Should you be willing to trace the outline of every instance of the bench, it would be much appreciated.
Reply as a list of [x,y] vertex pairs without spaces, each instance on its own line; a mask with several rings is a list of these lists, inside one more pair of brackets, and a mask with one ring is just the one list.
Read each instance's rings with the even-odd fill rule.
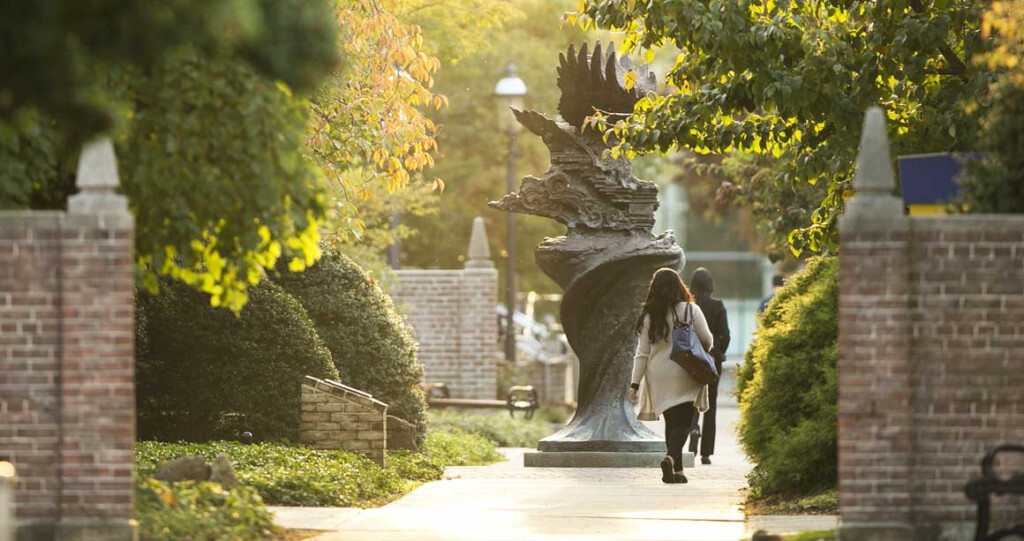
[[991,449],[982,459],[982,477],[978,479],[973,479],[965,485],[965,491],[968,498],[978,503],[977,525],[975,541],[996,541],[1012,536],[1024,537],[1024,521],[1015,525],[989,534],[991,518],[991,496],[996,495],[1024,495],[1024,472],[1017,472],[1007,478],[1001,478],[994,470],[995,458],[1002,453],[1017,453],[1024,454],[1024,445],[1004,444]]
[[475,399],[447,398],[434,398],[428,397],[428,405],[435,407],[451,407],[474,408],[506,408],[507,405],[505,401],[499,400]]
[[512,417],[515,411],[522,411],[527,419],[532,418],[534,412],[538,407],[538,396],[536,390],[531,385],[521,386],[513,386],[509,390],[506,400],[451,398],[446,383],[425,383],[420,385],[420,389],[425,394],[429,407],[448,407],[480,409],[507,409]]
[[538,394],[532,385],[510,386],[507,396],[506,405],[512,418],[515,411],[523,411],[525,419],[531,419],[535,411],[538,407]]

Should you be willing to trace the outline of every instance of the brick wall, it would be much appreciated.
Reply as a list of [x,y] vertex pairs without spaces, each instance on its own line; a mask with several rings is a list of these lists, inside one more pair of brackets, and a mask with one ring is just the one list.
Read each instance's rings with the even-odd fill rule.
[[497,383],[498,335],[496,307],[497,301],[497,271],[492,268],[468,268],[459,270],[396,270],[397,284],[392,293],[395,303],[408,314],[407,321],[413,328],[419,347],[419,360],[424,364],[427,382],[446,382],[454,398],[495,398]]
[[59,386],[58,375],[60,336],[60,301],[58,272],[61,257],[59,236],[60,213],[28,212],[0,212],[0,348],[0,457],[10,458],[18,470],[17,515],[24,519],[48,519],[57,515],[58,476]]
[[[118,540],[134,538],[134,491],[132,471],[135,419],[134,397],[133,294],[134,272],[132,219],[121,197],[106,191],[103,182],[88,184],[86,191],[69,202],[70,212],[0,212],[0,458],[8,458],[19,474],[14,509],[19,521],[19,539],[89,538]],[[82,170],[96,164],[96,155],[85,152],[80,160],[79,187],[83,186]],[[105,165],[114,165],[111,145],[101,149]],[[110,168],[100,167],[100,181],[109,181]]]
[[363,454],[383,467],[385,459],[387,428],[387,405],[362,392],[331,381],[327,381],[307,376],[301,388],[300,442],[322,449],[344,449]]
[[[908,281],[912,295],[909,303],[912,373],[911,386],[911,425],[914,429],[914,457],[911,490],[915,523],[974,521],[976,510],[964,497],[963,486],[970,477],[980,475],[979,463],[986,450],[1001,442],[1024,443],[1024,216],[962,216],[941,218],[912,218]],[[1024,522],[1024,498],[1008,499],[996,507],[996,522],[1007,524],[1011,517]],[[1017,462],[1017,471],[1024,472],[1024,462]]]
[[[987,450],[1003,442],[1024,443],[1024,216],[978,216],[906,217],[896,197],[881,112],[866,119],[855,183],[856,193],[840,223],[839,488],[842,540],[965,539],[972,537],[977,506],[964,496],[964,483],[980,474],[980,461]],[[993,516],[996,528],[1024,518],[1024,497],[996,499]],[[1024,469],[1024,462],[1006,465],[1010,471]]]

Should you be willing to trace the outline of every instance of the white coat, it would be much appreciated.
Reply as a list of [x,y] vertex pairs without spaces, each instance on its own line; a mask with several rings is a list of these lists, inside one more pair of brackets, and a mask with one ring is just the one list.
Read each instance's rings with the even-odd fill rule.
[[[640,408],[638,420],[657,420],[659,415],[669,408],[687,402],[693,401],[697,410],[703,412],[708,409],[708,387],[699,383],[669,357],[672,349],[670,336],[656,343],[650,343],[648,330],[650,323],[649,316],[645,316],[643,327],[640,332],[637,349],[634,358],[631,383],[639,383],[640,393],[639,400]],[[713,337],[703,313],[697,304],[681,302],[675,306],[679,321],[686,322],[687,304],[692,312],[692,326],[705,349],[710,350],[713,346]],[[666,316],[669,331],[673,328],[673,316],[670,310]]]

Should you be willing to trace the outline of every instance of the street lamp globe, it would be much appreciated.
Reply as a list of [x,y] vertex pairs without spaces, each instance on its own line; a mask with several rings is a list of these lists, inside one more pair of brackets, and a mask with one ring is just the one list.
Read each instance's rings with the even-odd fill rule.
[[522,108],[527,91],[527,87],[522,79],[517,76],[515,64],[510,62],[506,66],[506,75],[495,85],[494,94],[499,104],[499,127],[502,131],[509,132],[518,131],[519,126],[508,107]]

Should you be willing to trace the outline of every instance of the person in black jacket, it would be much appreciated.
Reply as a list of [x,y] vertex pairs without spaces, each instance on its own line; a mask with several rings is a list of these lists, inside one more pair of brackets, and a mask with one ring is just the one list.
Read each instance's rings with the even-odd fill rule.
[[[704,313],[714,340],[714,346],[711,353],[715,360],[717,371],[721,374],[726,352],[730,341],[730,335],[725,305],[721,300],[713,297],[714,285],[712,274],[706,268],[700,267],[691,274],[690,288],[697,304]],[[707,465],[711,463],[710,458],[714,451],[718,389],[719,383],[709,384],[709,397],[710,407],[704,414],[703,431],[700,424],[700,413],[695,411],[693,417],[690,447],[690,452],[697,454],[699,440],[700,446],[701,463]]]

